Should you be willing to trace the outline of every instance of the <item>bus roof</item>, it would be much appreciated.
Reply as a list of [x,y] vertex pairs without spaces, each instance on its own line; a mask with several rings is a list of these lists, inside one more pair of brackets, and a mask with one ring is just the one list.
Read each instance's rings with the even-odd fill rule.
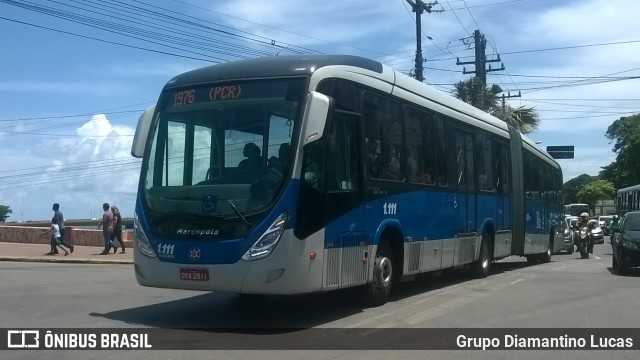
[[636,185],[620,189],[617,190],[617,194],[621,194],[632,191],[640,191],[640,184],[639,184],[637,185]]
[[278,56],[260,57],[224,63],[205,67],[181,74],[170,80],[165,87],[171,87],[189,84],[205,83],[222,80],[241,79],[246,79],[266,77],[310,75],[318,69],[322,67],[336,65],[352,66],[366,69],[378,73],[382,73],[384,67],[381,63],[361,57],[346,55],[290,55],[288,56]]
[[[346,55],[288,55],[286,56],[273,56],[252,58],[213,65],[190,71],[176,76],[165,84],[165,89],[179,86],[213,82],[223,80],[246,79],[270,77],[310,75],[320,68],[330,66],[351,66],[361,68],[382,75],[385,70],[392,71],[395,76],[394,86],[402,88],[465,114],[483,122],[497,127],[503,130],[507,130],[506,123],[448,94],[420,82],[379,62],[358,56]],[[521,134],[522,141],[531,150],[560,170],[559,164],[545,151],[535,144],[532,140]]]

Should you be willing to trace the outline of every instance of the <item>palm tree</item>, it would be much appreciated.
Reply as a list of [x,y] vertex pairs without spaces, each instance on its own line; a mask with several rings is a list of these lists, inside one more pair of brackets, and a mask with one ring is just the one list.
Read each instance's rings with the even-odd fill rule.
[[459,99],[480,109],[487,112],[494,108],[498,105],[498,101],[497,94],[502,90],[498,87],[486,88],[482,83],[480,79],[476,77],[472,77],[466,81],[461,81],[455,84],[454,96]]
[[515,128],[523,134],[527,134],[536,130],[540,122],[540,119],[538,114],[533,107],[529,107],[521,106],[517,108],[513,108],[507,105],[505,108],[497,108],[490,112],[494,116],[504,121]]
[[539,116],[533,107],[522,106],[515,108],[507,105],[501,106],[498,100],[498,93],[502,92],[502,89],[496,85],[489,87],[484,86],[479,78],[474,77],[465,81],[461,81],[455,84],[454,96],[459,99],[495,116],[515,128],[523,134],[527,134],[533,131],[539,126],[540,120]]

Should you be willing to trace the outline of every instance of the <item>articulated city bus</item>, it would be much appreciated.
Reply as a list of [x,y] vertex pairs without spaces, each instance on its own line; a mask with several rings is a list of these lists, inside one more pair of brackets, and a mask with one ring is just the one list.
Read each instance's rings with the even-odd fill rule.
[[632,211],[636,211],[640,210],[640,184],[628,187],[617,190],[615,199],[616,205],[617,215],[623,215],[627,212]]
[[547,153],[502,121],[377,62],[354,56],[302,56],[256,58],[211,66],[176,76],[166,84],[156,105],[140,116],[131,154],[143,158],[135,215],[135,272],[139,284],[153,287],[221,291],[245,294],[299,294],[359,286],[371,304],[383,304],[395,282],[413,278],[417,274],[451,268],[466,269],[481,277],[488,275],[491,262],[514,255],[525,256],[531,262],[547,262],[563,242],[555,241],[563,215],[561,168]]

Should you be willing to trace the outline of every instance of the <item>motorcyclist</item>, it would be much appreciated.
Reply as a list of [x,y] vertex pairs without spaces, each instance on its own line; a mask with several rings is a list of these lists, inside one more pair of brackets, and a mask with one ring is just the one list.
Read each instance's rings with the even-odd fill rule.
[[589,221],[589,214],[585,212],[580,214],[580,218],[576,226],[579,229],[583,227],[587,227],[588,237],[588,243],[587,248],[588,252],[592,254],[593,252],[593,240],[591,236],[591,231],[596,226],[592,223],[594,222]]
[[612,220],[609,226],[610,226],[610,241],[612,244],[613,237],[614,239],[614,234],[616,230],[619,230],[619,219],[618,215],[613,215]]

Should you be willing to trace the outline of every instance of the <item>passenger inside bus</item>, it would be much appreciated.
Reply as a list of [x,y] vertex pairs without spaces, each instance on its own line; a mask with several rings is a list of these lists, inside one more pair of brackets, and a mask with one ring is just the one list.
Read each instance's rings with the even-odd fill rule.
[[483,174],[480,174],[478,180],[478,182],[479,190],[484,191],[490,191],[489,186],[487,182],[487,176]]
[[259,147],[255,143],[249,142],[244,146],[243,155],[247,158],[239,162],[238,169],[249,169],[259,167],[261,166],[261,151]]
[[380,155],[377,150],[377,140],[368,137],[366,145],[367,150],[366,165],[366,169],[369,177],[376,178],[380,176],[381,169],[383,164]]
[[322,171],[318,161],[319,155],[317,151],[309,150],[305,156],[304,161],[305,161],[303,169],[304,179],[307,184],[313,188],[318,191],[322,191],[323,189],[321,181],[322,177]]
[[393,146],[390,142],[384,142],[384,171],[383,178],[387,179],[396,180],[400,180],[400,161]]
[[412,182],[418,182],[418,164],[416,158],[414,154],[415,150],[411,149],[409,149],[407,155],[407,168],[406,172],[407,174],[407,178]]
[[418,177],[418,182],[421,183],[432,185],[433,185],[433,179],[431,173],[433,172],[427,169]]
[[287,166],[290,149],[289,143],[282,143],[279,148],[278,157],[271,157],[269,160],[269,167],[277,169],[281,172],[285,171]]

